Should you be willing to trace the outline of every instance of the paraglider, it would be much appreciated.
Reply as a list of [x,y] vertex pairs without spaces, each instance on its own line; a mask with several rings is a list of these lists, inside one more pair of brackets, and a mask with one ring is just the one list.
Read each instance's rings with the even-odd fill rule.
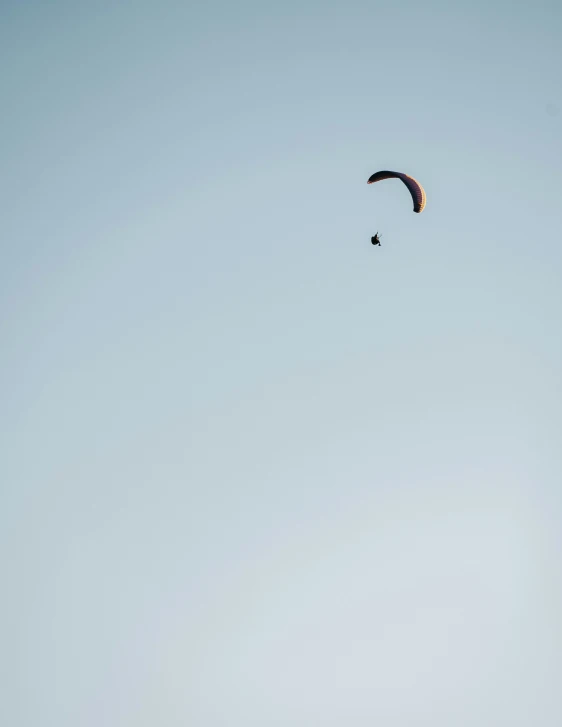
[[[416,213],[421,213],[425,207],[426,203],[426,194],[421,184],[415,178],[403,173],[384,170],[374,173],[368,180],[367,184],[372,184],[379,181],[396,178],[401,180],[405,185],[410,193],[413,203],[413,211]],[[375,236],[371,238],[371,244],[380,246],[380,240],[378,231]]]
[[404,173],[389,171],[380,171],[375,173],[369,178],[367,183],[371,184],[382,180],[394,178],[399,179],[406,185],[411,195],[414,204],[413,211],[417,213],[421,213],[426,205],[426,194],[421,184],[414,178]]

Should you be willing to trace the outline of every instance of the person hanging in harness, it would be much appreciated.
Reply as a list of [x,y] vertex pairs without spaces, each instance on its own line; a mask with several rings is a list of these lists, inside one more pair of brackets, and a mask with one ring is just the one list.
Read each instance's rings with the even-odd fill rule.
[[378,231],[377,232],[371,239],[371,243],[374,245],[382,246],[381,245],[381,243]]

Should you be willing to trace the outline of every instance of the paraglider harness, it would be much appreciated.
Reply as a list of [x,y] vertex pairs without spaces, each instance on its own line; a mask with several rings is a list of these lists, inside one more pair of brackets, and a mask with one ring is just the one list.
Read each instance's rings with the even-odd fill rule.
[[376,245],[381,246],[381,243],[378,231],[377,232],[371,239],[371,241],[372,245]]

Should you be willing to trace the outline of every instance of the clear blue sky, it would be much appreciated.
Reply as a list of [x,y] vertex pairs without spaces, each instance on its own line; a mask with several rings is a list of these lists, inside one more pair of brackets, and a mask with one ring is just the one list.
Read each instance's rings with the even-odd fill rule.
[[[562,653],[562,383],[562,208],[559,195],[562,154],[562,5],[553,2],[206,2],[53,2],[0,3],[1,136],[0,537],[3,571],[0,723],[13,727],[341,727],[560,726]],[[429,203],[422,215],[413,214],[407,192],[396,180],[367,187],[368,175],[385,167],[407,172],[424,182]],[[384,236],[381,249],[368,242],[377,229]]]

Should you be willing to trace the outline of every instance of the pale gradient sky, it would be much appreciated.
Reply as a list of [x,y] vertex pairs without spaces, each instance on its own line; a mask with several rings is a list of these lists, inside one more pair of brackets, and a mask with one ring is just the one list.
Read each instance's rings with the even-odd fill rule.
[[[562,7],[558,2],[225,2],[31,2],[0,2],[1,195],[0,336],[0,548],[3,571],[0,723],[12,727],[374,727],[558,727],[562,722],[562,208],[559,195],[562,154]],[[423,215],[413,215],[407,191],[397,181],[366,186],[368,175],[385,167],[404,171],[423,181],[429,201]],[[384,235],[381,249],[368,243],[376,229]]]

